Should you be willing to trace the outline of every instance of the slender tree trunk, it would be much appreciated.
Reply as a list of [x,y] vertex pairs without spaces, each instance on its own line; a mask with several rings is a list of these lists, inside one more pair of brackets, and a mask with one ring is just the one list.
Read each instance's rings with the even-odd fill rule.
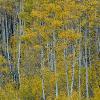
[[[20,87],[20,82],[21,84],[20,79],[20,68],[21,56],[21,42],[20,37],[23,33],[22,25],[22,21],[19,17],[19,35],[18,33],[19,37],[18,50],[17,61],[17,65],[18,77],[18,83]],[[20,7],[19,5],[20,13],[22,10],[22,6],[21,8],[22,4],[22,1],[20,1],[19,3]]]
[[4,56],[6,56],[6,39],[5,34],[6,36],[5,32],[6,34],[5,30],[5,26],[4,22],[5,24],[5,20],[3,16],[2,17],[2,34],[3,46]]
[[[54,58],[52,57],[54,57],[53,53],[53,49],[50,49],[50,61],[51,67],[51,71],[54,71]],[[53,47],[52,44],[51,47]]]
[[[54,67],[55,77],[57,75],[56,62],[56,54],[55,50],[56,42],[55,31],[53,34],[53,55]],[[58,79],[56,79],[56,97],[58,97]]]
[[[79,100],[81,100],[81,68],[82,64],[81,66],[82,54],[82,46],[81,48],[82,44],[81,46],[82,40],[82,36],[79,41],[79,58],[78,56],[79,60],[79,66],[78,79],[78,84],[79,96]],[[81,29],[80,20],[79,21],[79,30],[78,28],[79,32],[80,33],[81,33]]]
[[8,62],[10,69],[10,71],[12,71],[10,59],[9,46],[9,36],[8,27],[7,18],[7,14],[5,12],[5,26],[6,32],[5,30],[6,34],[6,43],[7,55]]
[[91,50],[90,46],[88,47],[89,51],[88,49],[89,55],[89,63],[90,69],[92,67],[91,62]]
[[81,47],[81,43],[82,41],[80,39],[79,43],[80,47],[79,45],[79,66],[78,79],[78,84],[79,96],[79,100],[81,100],[81,88],[80,90],[81,84],[81,62],[82,54]]
[[72,69],[72,81],[71,86],[71,90],[70,94],[72,95],[73,91],[74,81],[74,75],[75,71],[74,73],[75,69],[75,48],[73,44],[73,56]]
[[[88,91],[88,68],[87,55],[87,41],[88,29],[86,27],[85,36],[85,40],[84,38],[85,42],[85,62],[86,74],[86,96],[87,100],[88,100],[89,96]],[[88,24],[87,23],[87,25],[88,25]]]
[[[41,49],[41,68],[43,72],[44,70],[44,55],[43,46]],[[45,92],[44,87],[45,89],[44,84],[44,76],[42,71],[42,92],[43,100],[45,100]]]
[[66,47],[64,50],[64,61],[66,68],[66,83],[67,91],[68,97],[70,93],[69,92],[69,86],[68,73],[68,66],[66,62],[67,49]]
[[86,73],[86,94],[87,100],[89,96],[88,91],[88,69],[87,56],[87,46],[85,41],[85,61]]

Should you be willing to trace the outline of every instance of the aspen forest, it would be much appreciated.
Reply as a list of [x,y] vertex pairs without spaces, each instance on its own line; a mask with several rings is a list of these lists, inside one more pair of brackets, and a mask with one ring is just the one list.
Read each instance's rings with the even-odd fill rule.
[[0,0],[0,100],[100,100],[100,0]]

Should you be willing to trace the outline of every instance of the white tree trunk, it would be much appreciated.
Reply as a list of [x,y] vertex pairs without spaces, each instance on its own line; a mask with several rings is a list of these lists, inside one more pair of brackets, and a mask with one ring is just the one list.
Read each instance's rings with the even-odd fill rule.
[[74,80],[74,75],[75,71],[74,73],[75,69],[75,47],[73,45],[73,56],[72,69],[72,77],[71,90],[70,94],[71,96],[73,92]]
[[87,100],[89,98],[88,89],[88,69],[87,56],[87,44],[85,40],[85,61],[86,73],[86,94]]
[[81,41],[80,39],[79,46],[80,44],[79,49],[79,66],[78,79],[78,84],[79,96],[79,100],[81,100],[81,88],[80,90],[81,84],[81,60],[82,56],[81,45]]
[[41,63],[42,75],[42,92],[43,100],[45,100],[45,91],[44,88],[45,90],[44,83],[44,77],[43,73],[44,67],[44,55],[43,46],[41,49]]
[[69,86],[68,73],[68,66],[66,62],[67,49],[65,47],[64,52],[64,61],[66,68],[66,81],[67,93],[68,97],[70,95],[69,90]]
[[7,55],[8,63],[10,68],[10,72],[12,70],[11,65],[10,59],[9,48],[9,34],[8,29],[7,16],[5,12],[5,26],[6,32],[5,30],[6,34],[6,43]]
[[[56,41],[55,32],[53,32],[53,55],[54,67],[55,77],[57,75],[56,62],[56,55],[55,51]],[[56,97],[58,97],[58,79],[56,79]]]

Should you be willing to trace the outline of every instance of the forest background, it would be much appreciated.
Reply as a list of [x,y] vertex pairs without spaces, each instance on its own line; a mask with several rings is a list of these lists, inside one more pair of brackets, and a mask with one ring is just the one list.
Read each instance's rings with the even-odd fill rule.
[[0,100],[100,100],[100,16],[100,0],[0,0]]

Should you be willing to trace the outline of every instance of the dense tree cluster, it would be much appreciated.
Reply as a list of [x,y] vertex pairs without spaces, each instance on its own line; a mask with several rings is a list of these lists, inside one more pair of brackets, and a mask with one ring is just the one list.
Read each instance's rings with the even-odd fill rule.
[[100,5],[100,0],[0,0],[0,100],[99,100],[100,96],[100,23],[99,25],[100,17],[99,19],[100,11],[99,7]]

